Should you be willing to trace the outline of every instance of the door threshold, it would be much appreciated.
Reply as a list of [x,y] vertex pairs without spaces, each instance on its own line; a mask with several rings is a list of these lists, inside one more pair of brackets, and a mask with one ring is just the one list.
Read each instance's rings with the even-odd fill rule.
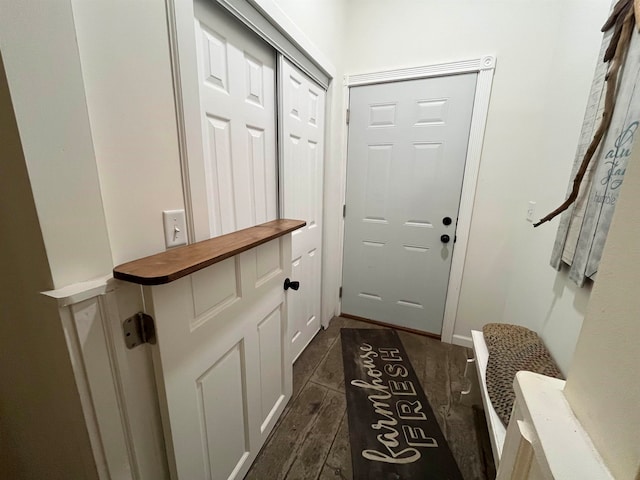
[[340,316],[342,317],[360,321],[371,324],[395,329],[427,337],[436,339],[441,341],[441,335],[436,334],[406,327],[383,322],[367,318],[349,314],[345,313],[341,313]]

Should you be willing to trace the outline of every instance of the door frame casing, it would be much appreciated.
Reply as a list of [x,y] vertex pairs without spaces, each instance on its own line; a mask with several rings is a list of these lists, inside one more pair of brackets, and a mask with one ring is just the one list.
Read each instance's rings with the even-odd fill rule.
[[[477,73],[476,87],[470,128],[456,232],[457,239],[453,252],[445,305],[441,336],[443,342],[471,347],[470,341],[464,336],[454,334],[460,293],[465,263],[479,171],[490,97],[496,62],[496,55],[486,55],[481,57],[467,60],[352,75],[344,75],[344,92],[345,112],[350,106],[350,88],[360,86],[471,73]],[[343,144],[343,169],[344,187],[342,193],[343,205],[346,200],[347,141]],[[345,222],[341,221],[340,273],[343,269],[344,257],[344,236]],[[348,123],[344,122],[344,138],[348,138]],[[340,301],[339,309],[341,313],[342,305]]]

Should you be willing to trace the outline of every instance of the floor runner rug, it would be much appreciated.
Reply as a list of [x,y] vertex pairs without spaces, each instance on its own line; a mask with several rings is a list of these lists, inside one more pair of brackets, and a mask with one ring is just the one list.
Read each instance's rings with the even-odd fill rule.
[[396,331],[389,329],[343,329],[341,335],[349,431],[354,480],[414,480],[462,480],[462,476]]

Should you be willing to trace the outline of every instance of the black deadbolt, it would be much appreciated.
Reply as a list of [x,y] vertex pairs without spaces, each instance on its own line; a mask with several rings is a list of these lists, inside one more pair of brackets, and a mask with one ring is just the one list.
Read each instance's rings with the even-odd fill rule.
[[288,290],[290,288],[297,291],[298,290],[300,286],[300,282],[298,281],[292,281],[288,278],[286,278],[284,282],[284,290]]
[[445,234],[440,237],[442,243],[449,243],[450,239],[450,236]]
[[452,223],[452,219],[449,217],[444,217],[442,221],[445,226],[447,226],[451,224]]

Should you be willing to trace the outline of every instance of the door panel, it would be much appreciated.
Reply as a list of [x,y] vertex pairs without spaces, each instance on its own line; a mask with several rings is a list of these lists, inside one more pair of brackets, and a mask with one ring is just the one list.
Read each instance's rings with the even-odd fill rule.
[[[277,178],[275,108],[275,52],[221,8],[204,0],[196,0],[194,4],[197,68],[203,150],[204,178],[189,177],[195,201],[204,200],[207,204],[207,218],[196,218],[195,222],[208,223],[208,238],[266,222],[277,218]],[[196,231],[202,231],[201,225],[196,225]]]
[[292,360],[296,359],[320,328],[320,293],[322,226],[322,198],[325,92],[308,78],[283,59],[281,85],[281,110],[283,173],[283,217],[305,220],[308,225],[292,233],[292,279],[300,281],[301,286],[298,291],[289,290],[288,297]]
[[[246,407],[246,399],[243,394],[242,373],[242,345],[238,342],[219,360],[196,381],[198,397],[198,409],[202,414],[202,426],[205,452],[208,452],[206,469],[209,477],[213,477],[212,472],[221,478],[229,478],[234,470],[241,468],[249,452],[248,438],[245,433],[248,429],[248,420],[245,415]],[[219,432],[226,432],[223,437]]]
[[258,324],[258,336],[259,342],[261,381],[261,432],[266,431],[284,393],[284,373],[282,339],[283,335],[282,322],[282,314],[280,306]]
[[[285,236],[167,284],[144,288],[145,306],[154,319],[156,325],[157,345],[152,347],[156,377],[163,417],[164,431],[173,479],[242,479],[277,421],[291,395],[292,377],[284,293],[282,287],[285,277],[289,276],[290,238]],[[226,291],[217,293],[221,285],[226,286]],[[212,300],[203,304],[208,292]]]
[[[350,113],[342,309],[344,313],[437,334],[441,331],[468,140],[477,74],[461,75],[372,85],[352,88],[350,96]],[[449,244],[440,241],[443,234],[450,235]],[[448,226],[443,224],[443,217],[451,217],[452,223]]]

